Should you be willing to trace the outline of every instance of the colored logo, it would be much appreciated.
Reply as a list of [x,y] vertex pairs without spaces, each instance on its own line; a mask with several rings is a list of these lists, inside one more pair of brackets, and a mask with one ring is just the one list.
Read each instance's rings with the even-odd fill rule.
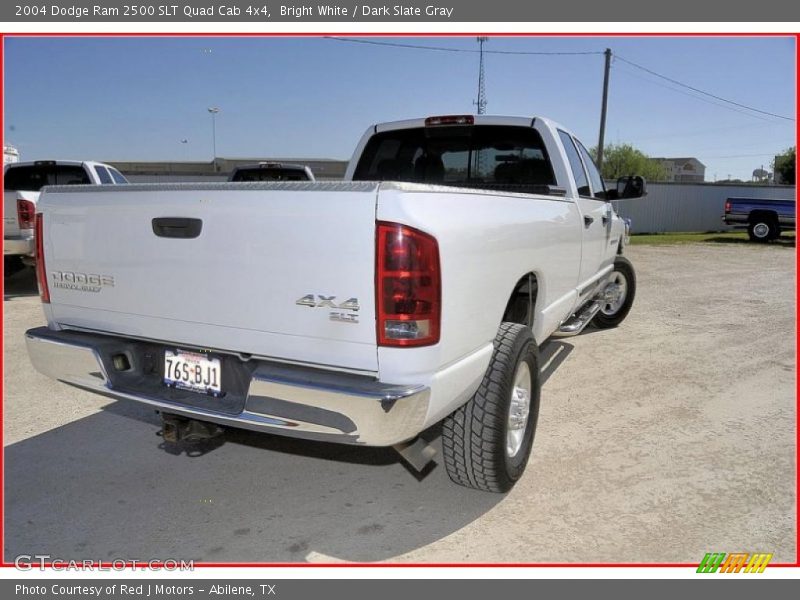
[[707,553],[697,568],[697,573],[737,573],[741,572],[748,573],[763,573],[773,556],[773,553],[755,553],[751,554],[747,553]]

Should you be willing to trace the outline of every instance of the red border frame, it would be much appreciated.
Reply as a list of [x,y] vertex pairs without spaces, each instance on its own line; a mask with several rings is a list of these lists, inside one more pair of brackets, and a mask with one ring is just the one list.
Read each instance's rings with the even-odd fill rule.
[[[800,32],[772,32],[738,33],[702,32],[671,33],[663,32],[644,33],[594,32],[580,33],[558,32],[532,32],[528,33],[512,32],[441,32],[425,33],[403,32],[326,32],[306,33],[270,32],[216,33],[209,32],[103,33],[42,33],[30,32],[12,33],[0,32],[0,133],[4,140],[4,45],[6,37],[262,37],[295,38],[332,36],[345,37],[390,37],[394,38],[417,37],[473,37],[483,35],[494,37],[744,37],[793,37],[795,41],[796,116],[800,114],[797,103],[800,96],[800,65],[798,61],[798,47],[800,43]],[[497,568],[543,567],[556,568],[585,567],[636,568],[678,567],[696,568],[699,563],[337,563],[232,563],[196,562],[195,567],[224,568],[255,567],[330,568],[420,568],[462,567]],[[797,377],[797,345],[800,340],[796,323],[800,313],[800,309],[797,305],[798,283],[796,278],[795,299],[795,400],[796,404],[795,423],[795,534],[796,554],[794,563],[771,563],[769,567],[800,567],[800,446],[800,430],[798,416],[800,412],[800,382]],[[4,489],[5,485],[3,431],[4,405],[0,410],[0,525],[0,548],[4,547],[5,505]],[[93,562],[92,568],[111,570],[113,562]],[[3,377],[0,387],[2,393],[4,385],[4,348],[0,355],[0,373]],[[0,560],[0,568],[14,568],[14,564],[5,562],[4,555]],[[800,136],[800,122],[796,121],[795,142]],[[0,333],[4,330],[4,302],[0,312],[3,317]],[[798,251],[795,247],[795,274],[798,266]],[[133,563],[126,563],[126,567],[131,568]],[[46,563],[47,568],[53,563]]]

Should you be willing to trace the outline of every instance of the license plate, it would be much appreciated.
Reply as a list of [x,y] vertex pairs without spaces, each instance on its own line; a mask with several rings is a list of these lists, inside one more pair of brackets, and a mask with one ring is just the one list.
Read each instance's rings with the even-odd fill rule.
[[217,358],[212,358],[204,354],[179,350],[166,350],[164,356],[164,383],[168,386],[216,396],[221,395],[221,361]]

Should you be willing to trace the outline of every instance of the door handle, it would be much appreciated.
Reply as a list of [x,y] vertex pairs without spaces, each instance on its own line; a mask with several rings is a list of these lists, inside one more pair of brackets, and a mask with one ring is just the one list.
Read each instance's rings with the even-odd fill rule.
[[607,214],[602,217],[602,221],[603,225],[607,225],[608,221],[609,223],[610,218]]
[[594,218],[588,215],[586,215],[582,218],[584,218],[584,223],[586,228],[588,228],[594,222]]
[[159,237],[185,239],[191,239],[196,238],[200,235],[202,228],[202,219],[172,217],[152,218],[152,225],[153,233]]

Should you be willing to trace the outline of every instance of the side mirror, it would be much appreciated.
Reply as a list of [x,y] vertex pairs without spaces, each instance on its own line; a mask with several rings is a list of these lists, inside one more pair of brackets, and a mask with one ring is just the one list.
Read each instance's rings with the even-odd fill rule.
[[640,176],[628,176],[624,177],[620,177],[617,182],[616,195],[618,199],[631,199],[643,197],[647,195],[646,186],[646,182],[644,178]]

